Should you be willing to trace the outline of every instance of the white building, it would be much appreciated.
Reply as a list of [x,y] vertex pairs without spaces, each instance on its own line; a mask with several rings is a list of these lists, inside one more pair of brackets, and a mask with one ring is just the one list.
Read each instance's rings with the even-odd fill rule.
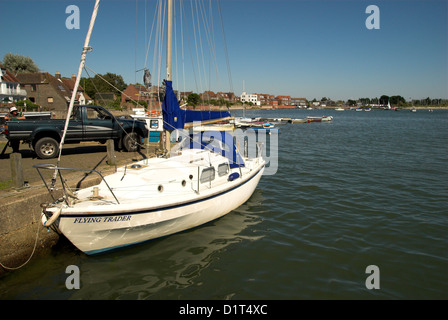
[[16,101],[25,99],[27,94],[25,90],[21,89],[20,84],[17,78],[2,65],[0,63],[0,102],[4,102],[11,103]]
[[240,97],[242,103],[243,102],[251,102],[255,105],[260,106],[261,104],[259,100],[258,101],[258,96],[255,94],[248,94],[245,92],[243,92]]

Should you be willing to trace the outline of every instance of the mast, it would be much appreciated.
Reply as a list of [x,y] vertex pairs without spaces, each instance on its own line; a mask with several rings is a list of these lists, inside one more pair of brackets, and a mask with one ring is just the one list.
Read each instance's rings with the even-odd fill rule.
[[[77,92],[79,85],[83,68],[84,69],[87,52],[90,52],[92,49],[89,45],[90,40],[93,29],[98,11],[100,0],[96,0],[95,3],[90,22],[88,31],[85,40],[81,56],[81,59],[75,84],[72,94],[68,110],[63,133],[61,139],[59,149],[59,154],[57,164],[59,164],[61,157],[62,150],[64,143],[66,134],[68,127],[70,116],[72,112],[74,106],[74,102],[76,99]],[[56,179],[57,174],[57,170],[55,170],[54,175],[52,180],[53,186]]]
[[[167,5],[167,52],[166,59],[167,57],[166,65],[167,81],[172,81],[172,44],[173,22],[173,0],[168,0]],[[167,151],[167,156],[169,156],[171,149],[171,132],[168,130],[164,130],[165,134],[165,147]]]
[[89,52],[93,49],[89,45],[90,40],[97,14],[100,0],[96,0],[95,4],[91,18],[89,28],[86,37],[82,53],[81,55],[81,59],[76,80],[72,94],[67,114],[67,118],[65,124],[64,131],[61,139],[59,155],[58,162],[60,161],[62,146],[63,146],[67,130],[70,116],[72,112],[74,106],[74,102],[76,99],[77,92],[79,85],[83,69],[85,65],[86,56],[87,52]]
[[172,0],[168,0],[167,7],[167,62],[166,60],[167,67],[166,65],[167,79],[168,81],[172,81],[172,44],[173,22],[173,2]]

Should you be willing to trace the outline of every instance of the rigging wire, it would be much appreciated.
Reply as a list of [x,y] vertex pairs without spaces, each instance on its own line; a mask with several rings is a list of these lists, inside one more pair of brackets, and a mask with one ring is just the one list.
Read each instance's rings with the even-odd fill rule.
[[233,87],[232,78],[230,65],[228,52],[227,43],[223,21],[222,12],[220,4],[220,0],[217,0],[218,13],[220,22],[222,35],[223,37],[223,43],[227,69],[229,82],[230,86],[230,92],[234,92]]

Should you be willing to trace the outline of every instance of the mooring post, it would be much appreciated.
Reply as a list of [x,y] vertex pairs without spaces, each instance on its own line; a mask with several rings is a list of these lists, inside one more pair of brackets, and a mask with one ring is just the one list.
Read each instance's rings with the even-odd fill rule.
[[24,187],[24,180],[22,162],[22,157],[20,153],[12,153],[11,155],[10,153],[11,174],[12,181],[15,188],[20,188]]
[[110,139],[108,140],[107,141],[107,164],[110,165],[116,165],[116,160],[114,146],[114,140]]

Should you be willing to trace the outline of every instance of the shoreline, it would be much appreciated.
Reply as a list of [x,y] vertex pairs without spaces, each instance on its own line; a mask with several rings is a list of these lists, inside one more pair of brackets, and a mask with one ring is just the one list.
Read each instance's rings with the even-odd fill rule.
[[[343,106],[319,107],[304,108],[300,108],[295,106],[274,106],[268,105],[270,106],[253,106],[249,107],[237,106],[231,106],[228,110],[279,110],[312,110],[310,109],[317,110],[334,110],[338,108],[341,108],[345,110],[355,110],[357,107]],[[446,106],[414,106],[398,107],[398,110],[409,110],[413,109],[422,110],[448,110],[448,105]],[[206,106],[199,106],[194,110],[215,110],[219,111],[219,110],[223,111],[228,109],[222,107]],[[375,107],[371,110],[386,110],[382,108],[375,108]],[[360,107],[363,108],[368,108],[366,107]]]

